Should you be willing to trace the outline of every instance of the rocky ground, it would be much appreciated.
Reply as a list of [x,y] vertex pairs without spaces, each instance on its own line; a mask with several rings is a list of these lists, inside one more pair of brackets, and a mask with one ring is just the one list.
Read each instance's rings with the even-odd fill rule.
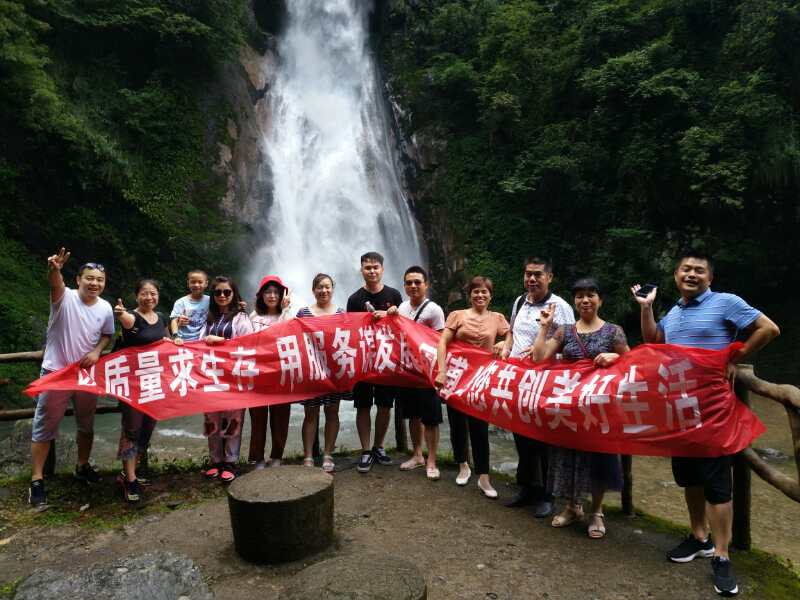
[[[379,552],[405,557],[422,570],[431,599],[489,598],[494,599],[708,599],[717,597],[711,585],[710,562],[701,559],[685,565],[668,564],[663,553],[678,541],[679,531],[644,517],[630,519],[615,513],[608,518],[609,533],[604,540],[589,540],[582,524],[558,531],[526,509],[507,509],[501,503],[515,492],[512,484],[496,481],[501,498],[494,501],[482,497],[473,480],[464,489],[454,485],[454,470],[444,470],[441,482],[428,482],[422,469],[403,474],[395,467],[375,467],[368,475],[357,474],[349,457],[343,457],[335,478],[335,543],[330,549],[304,560],[276,566],[255,566],[240,559],[234,552],[224,489],[202,481],[195,472],[162,473],[149,489],[149,501],[137,510],[124,506],[110,483],[92,491],[63,480],[51,486],[51,510],[35,514],[24,508],[25,482],[12,481],[0,491],[0,585],[0,595],[12,596],[23,580],[39,569],[50,569],[66,574],[95,565],[114,565],[121,560],[154,551],[168,551],[189,557],[199,568],[205,582],[217,600],[251,597],[255,589],[261,598],[279,598],[297,573],[306,566],[334,556],[348,557],[355,573],[365,558]],[[762,600],[800,597],[800,581],[794,572],[761,553],[738,553],[733,557],[740,577],[741,597]]]

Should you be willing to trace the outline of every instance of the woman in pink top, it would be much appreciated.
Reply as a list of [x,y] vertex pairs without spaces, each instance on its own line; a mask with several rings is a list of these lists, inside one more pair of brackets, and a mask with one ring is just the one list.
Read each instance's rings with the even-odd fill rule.
[[[260,469],[266,466],[280,466],[288,435],[290,416],[290,403],[277,405],[254,407],[249,409],[251,424],[251,434],[248,460],[255,463],[255,468]],[[280,322],[291,320],[289,289],[277,275],[267,275],[260,282],[255,301],[255,310],[249,315],[256,331],[260,331]],[[266,430],[268,422],[272,439],[272,446],[269,460],[265,461]]]
[[[208,479],[218,478],[225,483],[233,481],[238,473],[236,465],[239,460],[244,409],[205,413],[204,431],[208,439],[211,467],[204,472]],[[238,288],[231,278],[223,276],[217,276],[212,283],[212,298],[209,308],[203,341],[210,345],[220,344],[226,340],[246,335],[254,332],[253,326],[247,314],[239,308],[241,299]]]
[[[448,317],[441,335],[437,350],[438,373],[435,383],[438,390],[446,384],[446,364],[447,346],[452,340],[463,341],[493,353],[496,340],[509,335],[509,325],[502,314],[488,310],[494,286],[489,278],[476,276],[468,284],[467,291],[471,305],[469,309],[453,311]],[[456,479],[457,485],[467,485],[472,472],[467,461],[466,432],[468,427],[475,468],[479,476],[477,485],[487,498],[497,498],[497,493],[490,483],[489,474],[489,456],[488,425],[486,421],[461,413],[448,404],[447,411],[454,457],[459,464],[459,473]]]

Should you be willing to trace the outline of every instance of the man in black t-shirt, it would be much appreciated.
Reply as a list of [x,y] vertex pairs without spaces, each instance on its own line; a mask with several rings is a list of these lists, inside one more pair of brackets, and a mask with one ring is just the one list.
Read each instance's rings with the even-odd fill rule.
[[[353,390],[354,404],[357,411],[356,424],[363,451],[356,469],[361,473],[368,473],[374,461],[385,465],[391,463],[391,459],[384,450],[383,443],[390,421],[390,414],[396,394],[394,387],[363,383],[357,383]],[[384,316],[386,311],[393,306],[397,307],[403,301],[399,291],[382,283],[384,257],[376,252],[368,252],[361,256],[361,271],[365,284],[348,298],[347,312],[373,312],[380,316]],[[377,407],[374,444],[370,447],[371,422],[370,413],[373,402]]]

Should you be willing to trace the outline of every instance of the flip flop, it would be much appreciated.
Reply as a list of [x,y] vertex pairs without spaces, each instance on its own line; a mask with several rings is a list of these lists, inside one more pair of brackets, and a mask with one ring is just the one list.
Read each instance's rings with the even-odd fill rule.
[[440,479],[440,472],[438,468],[434,467],[432,468],[426,468],[426,475],[428,479],[432,481],[436,481]]
[[409,471],[421,467],[425,466],[425,461],[419,462],[413,458],[412,458],[400,464],[400,471]]
[[604,513],[592,513],[591,518],[595,517],[599,518],[601,524],[597,525],[590,523],[587,531],[589,538],[594,539],[602,539],[606,533],[606,529],[604,523]]

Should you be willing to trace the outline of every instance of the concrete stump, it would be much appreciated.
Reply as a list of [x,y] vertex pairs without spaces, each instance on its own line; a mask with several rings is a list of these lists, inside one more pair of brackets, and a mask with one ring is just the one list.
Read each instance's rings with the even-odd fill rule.
[[333,537],[333,477],[319,469],[300,466],[281,466],[251,472],[233,482],[228,491],[228,502],[236,552],[243,558],[251,562],[263,564],[296,560],[321,550],[331,544]]
[[427,589],[425,579],[414,564],[397,556],[378,554],[358,554],[339,557],[319,562],[300,571],[294,578],[282,597],[286,600],[351,600],[355,598],[359,600],[427,600]]

